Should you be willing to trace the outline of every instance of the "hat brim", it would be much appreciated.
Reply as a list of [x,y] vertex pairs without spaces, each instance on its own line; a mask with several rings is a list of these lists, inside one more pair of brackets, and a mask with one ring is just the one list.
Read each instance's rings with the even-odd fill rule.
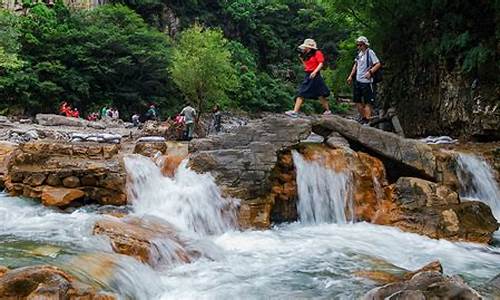
[[314,47],[310,45],[304,44],[301,45],[297,48],[303,49],[307,48],[316,49],[317,51],[317,47]]

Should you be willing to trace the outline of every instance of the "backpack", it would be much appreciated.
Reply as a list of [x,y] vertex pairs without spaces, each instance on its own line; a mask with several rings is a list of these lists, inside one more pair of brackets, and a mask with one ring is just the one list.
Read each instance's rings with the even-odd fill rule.
[[[375,84],[380,82],[383,81],[383,66],[381,62],[380,61],[381,66],[376,72],[372,74],[373,82]],[[370,58],[370,54],[368,51],[367,56],[367,68],[370,68],[372,65]],[[370,51],[370,49],[367,50]]]

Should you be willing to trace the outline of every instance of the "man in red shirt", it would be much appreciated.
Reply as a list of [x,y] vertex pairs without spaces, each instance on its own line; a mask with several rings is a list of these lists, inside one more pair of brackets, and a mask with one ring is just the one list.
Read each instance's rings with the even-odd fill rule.
[[316,42],[312,39],[306,39],[303,44],[298,47],[304,52],[299,57],[303,64],[306,75],[298,90],[298,93],[295,102],[294,110],[285,112],[285,114],[291,117],[298,117],[298,113],[302,104],[303,104],[304,99],[317,99],[319,98],[322,105],[325,110],[323,114],[326,115],[331,115],[327,98],[330,94],[330,91],[326,85],[320,73],[321,68],[323,67],[324,57],[321,51],[317,49]]

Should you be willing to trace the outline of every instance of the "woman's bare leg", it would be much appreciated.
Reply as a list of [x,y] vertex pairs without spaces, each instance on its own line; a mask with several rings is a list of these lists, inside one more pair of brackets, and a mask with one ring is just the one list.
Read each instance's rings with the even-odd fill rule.
[[292,110],[296,113],[298,113],[299,112],[304,100],[302,97],[297,97],[295,103],[294,110]]

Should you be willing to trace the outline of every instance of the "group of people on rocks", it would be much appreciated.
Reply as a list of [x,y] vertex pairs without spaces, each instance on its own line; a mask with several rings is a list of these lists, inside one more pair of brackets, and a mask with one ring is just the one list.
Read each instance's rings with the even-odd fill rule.
[[69,117],[79,118],[80,116],[79,112],[77,108],[73,108],[65,101],[63,102],[62,102],[59,108],[59,114],[64,116]]
[[[373,50],[369,48],[370,43],[366,37],[361,36],[356,39],[356,45],[358,52],[351,71],[347,79],[347,83],[353,86],[353,102],[356,103],[356,107],[359,114],[357,121],[363,124],[368,124],[373,116],[373,111],[376,104],[376,83],[374,79],[382,66],[378,58]],[[324,109],[323,115],[331,115],[328,100],[330,92],[323,79],[320,72],[324,64],[324,55],[318,48],[316,42],[312,39],[306,39],[298,48],[300,52],[299,58],[303,65],[306,74],[304,80],[299,86],[293,110],[285,112],[286,115],[296,118],[305,99],[319,99]]]

